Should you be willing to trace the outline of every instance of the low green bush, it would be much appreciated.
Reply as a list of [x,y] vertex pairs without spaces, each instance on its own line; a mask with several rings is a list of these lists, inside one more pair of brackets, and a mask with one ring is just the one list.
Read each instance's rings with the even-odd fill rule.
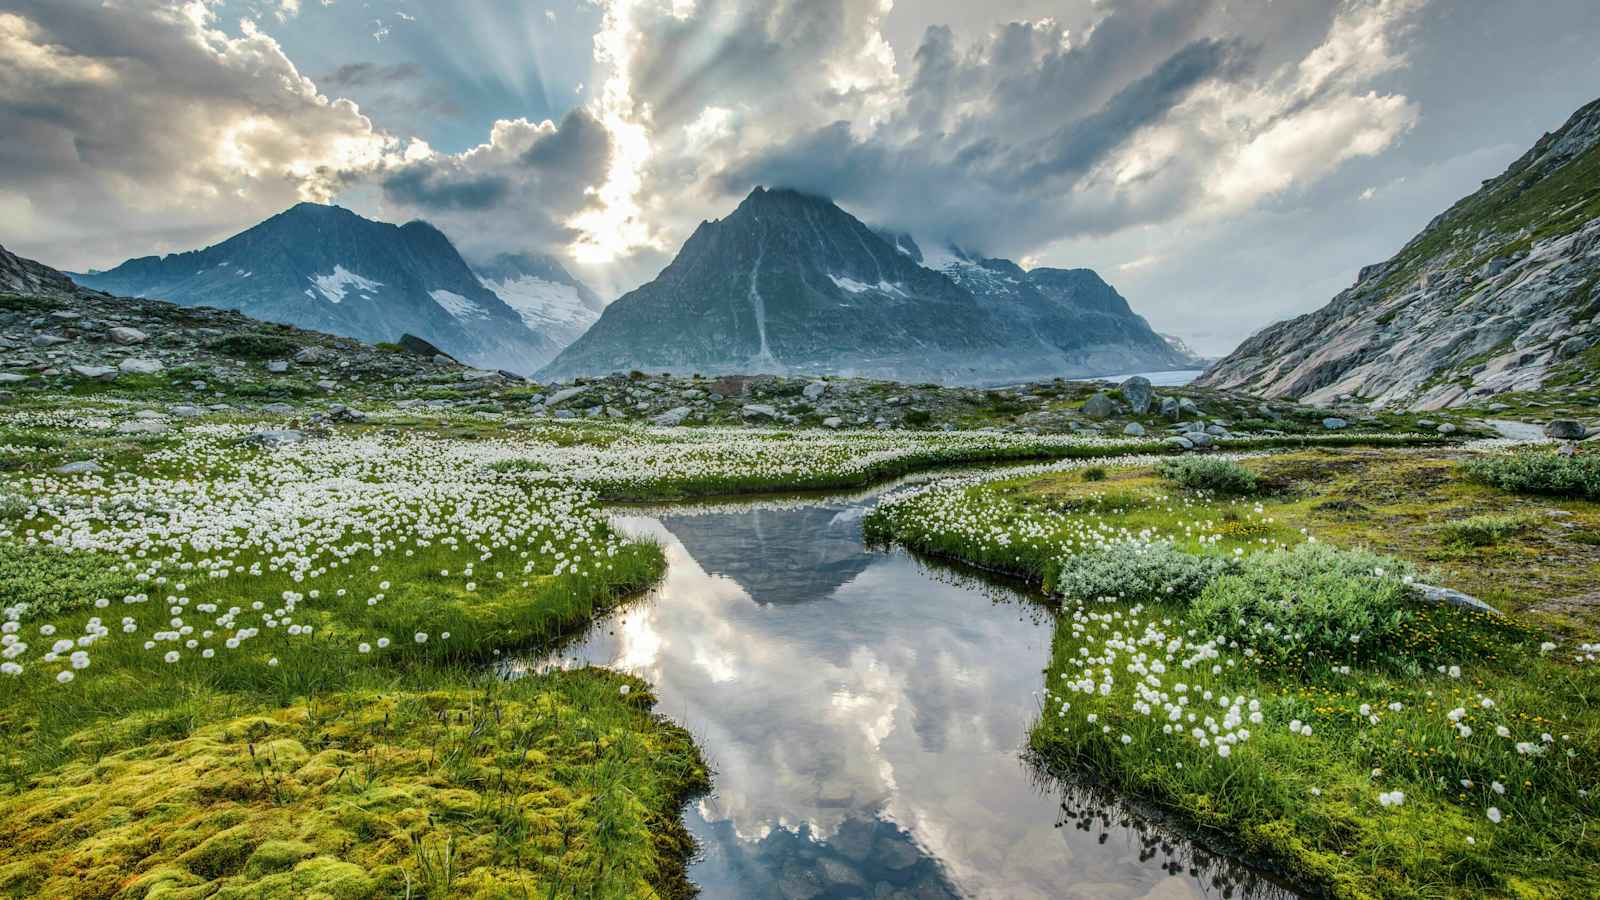
[[1244,495],[1254,493],[1257,488],[1257,478],[1253,473],[1233,461],[1215,457],[1183,456],[1163,461],[1157,468],[1158,474],[1187,488],[1198,490],[1207,490],[1222,494]]
[[1234,571],[1210,580],[1192,604],[1193,619],[1209,633],[1242,643],[1272,662],[1299,666],[1318,658],[1332,663],[1367,657],[1378,651],[1404,652],[1395,639],[1412,615],[1412,590],[1405,579],[1414,574],[1407,562],[1361,550],[1344,550],[1320,543],[1305,543],[1288,550],[1263,551],[1242,558]]
[[298,343],[282,336],[253,332],[247,332],[228,335],[211,342],[207,345],[210,350],[223,355],[245,359],[260,360],[276,358],[289,358],[301,348]]
[[116,603],[125,595],[139,592],[138,583],[120,568],[115,557],[89,552],[66,553],[49,546],[0,543],[0,597],[4,598],[3,606],[25,605],[33,615],[48,616],[88,606],[101,597]]
[[1101,466],[1091,466],[1082,470],[1081,476],[1084,481],[1091,482],[1104,481],[1107,476],[1107,471],[1105,467]]
[[1527,529],[1534,521],[1533,516],[1524,515],[1480,515],[1448,523],[1440,530],[1447,542],[1476,547],[1492,546]]
[[1073,555],[1062,562],[1053,588],[1067,598],[1089,600],[1113,598],[1130,603],[1142,603],[1160,600],[1190,601],[1213,579],[1230,570],[1230,562],[1219,556],[1185,553],[1167,542],[1152,543],[1120,542],[1099,549]]
[[1555,451],[1525,450],[1510,453],[1493,455],[1465,463],[1462,468],[1469,479],[1512,492],[1600,500],[1600,450],[1590,450],[1566,457]]

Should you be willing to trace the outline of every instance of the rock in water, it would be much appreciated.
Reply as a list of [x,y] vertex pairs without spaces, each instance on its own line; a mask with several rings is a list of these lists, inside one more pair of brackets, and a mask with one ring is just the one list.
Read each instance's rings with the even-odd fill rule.
[[1153,385],[1148,379],[1141,376],[1132,376],[1119,385],[1124,398],[1128,403],[1132,413],[1136,415],[1143,415],[1149,410],[1153,395]]

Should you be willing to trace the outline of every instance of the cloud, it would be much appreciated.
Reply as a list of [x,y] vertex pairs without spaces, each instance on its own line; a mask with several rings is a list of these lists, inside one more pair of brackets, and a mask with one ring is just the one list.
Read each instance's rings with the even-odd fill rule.
[[386,65],[370,62],[358,62],[342,65],[333,71],[317,78],[316,83],[325,90],[329,89],[340,90],[416,80],[422,77],[422,67],[415,63],[405,63]]
[[559,124],[518,119],[495,122],[487,142],[459,154],[417,153],[409,163],[388,166],[376,176],[381,189],[381,214],[386,218],[424,218],[444,229],[468,255],[484,257],[510,249],[555,249],[573,242],[578,234],[568,221],[594,205],[593,187],[603,180],[612,154],[610,135],[590,113],[581,109],[569,113]]
[[381,131],[352,103],[328,98],[298,72],[273,39],[246,22],[237,38],[221,32],[207,4],[125,0],[101,5],[53,0],[20,0],[0,15],[0,158],[0,206],[23,214],[6,218],[3,239],[20,251],[63,265],[104,264],[135,252],[180,248],[234,226],[249,224],[301,200],[329,201],[361,174],[399,156],[403,143]]
[[[864,218],[934,240],[952,240],[1010,256],[1025,256],[1061,239],[1243,208],[1324,177],[1349,159],[1382,152],[1414,123],[1417,107],[1401,94],[1380,90],[1381,79],[1404,65],[1406,39],[1422,0],[1308,0],[1264,9],[1204,0],[1135,0],[1076,11],[1075,28],[1054,17],[1012,22],[972,37],[934,23],[902,62],[883,38],[887,5],[877,0],[800,2],[610,0],[599,43],[611,74],[602,122],[615,134],[632,131],[642,145],[608,181],[614,193],[603,198],[588,240],[612,240],[615,252],[674,245],[702,217],[722,214],[733,199],[757,184],[792,186],[830,195]],[[617,221],[649,221],[617,250]]]

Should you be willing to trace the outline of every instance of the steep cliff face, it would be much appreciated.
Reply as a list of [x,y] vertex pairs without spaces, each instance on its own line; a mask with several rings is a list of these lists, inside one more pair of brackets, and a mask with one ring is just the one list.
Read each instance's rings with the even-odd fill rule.
[[826,199],[793,191],[756,189],[725,219],[701,224],[661,276],[608,306],[597,323],[541,374],[558,378],[620,371],[830,373],[915,381],[986,383],[1180,366],[1178,355],[1097,276],[1042,269],[1037,277],[1004,260],[927,260],[909,237],[877,233]]
[[1501,175],[1436,218],[1389,261],[1363,269],[1356,283],[1318,311],[1263,329],[1207,371],[1198,384],[1320,402],[1347,395],[1379,405],[1431,409],[1467,404],[1501,392],[1537,389],[1552,382],[1595,383],[1594,348],[1600,338],[1600,100],[1579,109],[1560,130],[1545,136]]

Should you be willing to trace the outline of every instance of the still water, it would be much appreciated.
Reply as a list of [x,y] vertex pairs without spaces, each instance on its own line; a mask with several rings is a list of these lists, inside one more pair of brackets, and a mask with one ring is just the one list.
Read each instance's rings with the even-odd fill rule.
[[1041,777],[1022,755],[1048,655],[1052,614],[1025,593],[927,565],[902,550],[870,551],[861,540],[860,520],[875,498],[864,496],[624,512],[617,520],[628,531],[659,540],[670,564],[664,583],[643,600],[601,621],[584,639],[533,665],[540,667],[597,664],[631,672],[654,684],[662,711],[693,732],[713,770],[714,792],[691,805],[685,819],[703,849],[689,873],[706,898],[1158,898],[1283,896],[1251,873],[1212,859],[1096,797]]

